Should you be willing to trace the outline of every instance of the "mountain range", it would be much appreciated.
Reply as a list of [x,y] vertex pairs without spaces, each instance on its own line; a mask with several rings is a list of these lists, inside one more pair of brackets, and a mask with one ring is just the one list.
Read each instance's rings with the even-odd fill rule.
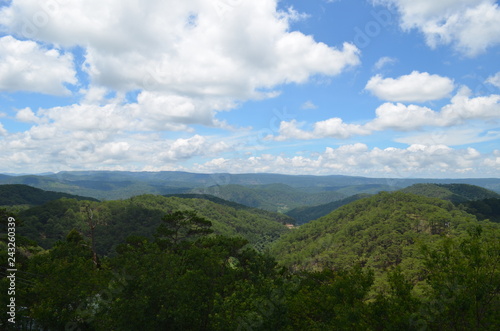
[[500,178],[439,179],[411,178],[372,178],[334,175],[330,176],[314,176],[270,174],[230,174],[226,173],[212,174],[203,174],[174,171],[152,172],[96,171],[72,171],[37,175],[0,175],[0,184],[23,184],[46,190],[91,197],[100,200],[126,199],[136,195],[147,194],[167,195],[172,194],[209,194],[227,200],[275,212],[287,212],[297,207],[320,205],[344,199],[356,194],[373,194],[383,191],[395,191],[419,183],[446,184],[465,184],[476,185],[500,193]]

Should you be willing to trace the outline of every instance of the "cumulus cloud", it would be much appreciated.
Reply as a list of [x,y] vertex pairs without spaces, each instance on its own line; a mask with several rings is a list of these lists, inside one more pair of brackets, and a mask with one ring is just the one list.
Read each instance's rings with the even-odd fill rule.
[[423,102],[433,100],[441,99],[448,96],[452,91],[454,87],[454,83],[451,79],[437,75],[431,75],[426,72],[421,73],[415,70],[411,74],[401,76],[397,78],[384,78],[380,75],[376,75],[369,80],[364,89],[369,91],[379,98],[384,100],[396,102]]
[[[229,111],[245,101],[277,96],[282,84],[302,84],[315,75],[334,76],[360,63],[360,52],[353,44],[345,43],[336,47],[315,41],[313,37],[290,29],[290,23],[307,19],[307,15],[290,8],[280,11],[275,0],[237,1],[176,1],[172,0],[130,1],[104,0],[49,1],[26,0],[12,2],[0,8],[0,26],[4,32],[13,35],[0,39],[0,77],[0,90],[25,90],[56,94],[68,93],[65,84],[83,83],[76,94],[82,98],[79,103],[38,110],[27,108],[17,111],[16,120],[34,124],[27,132],[10,135],[3,143],[1,154],[21,160],[35,150],[53,164],[63,164],[66,156],[68,164],[91,168],[112,162],[120,155],[127,155],[122,161],[134,163],[137,158],[154,166],[170,159],[181,160],[191,156],[224,151],[228,147],[221,142],[215,143],[198,135],[165,145],[151,132],[187,132],[194,135],[194,125],[231,129],[230,125],[216,118],[218,112]],[[90,83],[76,82],[73,56],[59,49],[82,49],[83,64],[80,69],[88,75]],[[156,159],[144,157],[146,152],[156,155]],[[30,160],[41,166],[49,161]],[[134,93],[133,100],[127,99],[128,92]],[[154,152],[153,146],[162,152]],[[150,144],[144,137],[153,140]]]
[[376,109],[376,118],[365,125],[374,130],[383,130],[390,129],[400,131],[408,131],[415,130],[423,126],[431,126],[440,124],[437,119],[438,118],[438,114],[430,108],[413,105],[406,105],[399,103],[395,104],[391,103],[384,103]]
[[348,124],[344,123],[342,119],[338,118],[332,118],[327,120],[314,123],[314,135],[322,137],[348,138],[354,135],[366,135],[371,132],[360,125],[352,124]]
[[397,59],[389,57],[386,56],[379,59],[374,65],[374,70],[380,70],[384,67],[390,64],[397,62]]
[[7,135],[7,130],[4,128],[2,123],[0,123],[0,136],[3,136]]
[[18,40],[10,36],[5,36],[0,39],[0,91],[29,91],[55,95],[62,95],[71,93],[64,84],[76,84],[76,73],[73,66],[73,56],[69,53],[64,53],[58,50],[45,48],[33,41],[24,41]]
[[307,156],[301,155],[292,156],[263,154],[258,156],[235,158],[231,159],[217,158],[196,166],[196,171],[209,172],[230,172],[235,173],[258,172],[266,172],[296,174],[313,174],[317,175],[334,173],[350,175],[355,174],[361,175],[399,178],[404,177],[438,177],[444,174],[460,177],[496,173],[496,160],[491,154],[483,154],[472,148],[454,149],[444,145],[429,145],[415,144],[405,148],[369,148],[366,144],[357,143],[336,148],[328,147],[321,153]]
[[26,108],[19,110],[16,115],[16,119],[22,122],[31,123],[35,123],[40,121],[40,118],[36,116],[34,112],[29,108]]
[[464,124],[469,121],[480,120],[492,120],[500,118],[500,95],[493,94],[488,96],[476,97],[470,97],[471,92],[467,87],[462,87],[452,99],[450,103],[442,107],[440,111],[435,111],[429,108],[415,105],[406,105],[399,103],[384,103],[376,109],[376,118],[365,125],[367,129],[380,130],[391,129],[401,131],[408,131],[421,129],[426,126],[445,127]]
[[495,86],[499,88],[500,88],[500,72],[495,73],[497,74],[491,76],[487,78],[486,82]]
[[395,138],[396,142],[404,143],[409,145],[416,144],[423,144],[427,145],[440,144],[450,146],[457,146],[478,143],[500,139],[500,132],[492,130],[484,130],[481,128],[453,128],[446,130],[432,130],[428,132],[413,134],[405,137]]
[[377,4],[382,4],[395,7],[401,13],[401,27],[407,30],[416,28],[421,31],[425,36],[427,44],[433,48],[443,44],[450,44],[456,49],[464,54],[472,57],[484,52],[487,48],[500,43],[500,9],[495,0],[446,0],[442,1],[426,0],[371,0]]
[[168,95],[164,93],[147,92],[143,91],[137,97],[137,102],[131,103],[124,103],[108,102],[104,104],[98,104],[91,102],[38,110],[36,114],[29,107],[18,111],[16,118],[22,122],[44,123],[45,127],[57,130],[62,133],[72,131],[99,131],[111,135],[118,132],[179,131],[192,131],[188,125],[199,124],[211,127],[222,127],[224,123],[214,119],[214,109],[224,109],[232,105],[230,101],[219,99],[209,99],[201,100],[175,95]]
[[209,137],[196,135],[186,138],[165,138],[159,133],[146,133],[116,132],[112,134],[107,131],[96,130],[64,131],[57,128],[42,124],[33,127],[25,132],[8,134],[0,140],[0,151],[3,162],[7,163],[12,171],[22,172],[28,170],[32,172],[54,171],[88,169],[120,169],[126,163],[128,170],[145,170],[146,166],[170,169],[175,168],[178,161],[199,157],[212,157],[235,147],[217,137]]
[[218,142],[209,142],[205,137],[198,135],[194,135],[193,137],[186,139],[178,139],[171,144],[169,149],[159,154],[160,158],[164,159],[168,161],[175,160],[191,158],[191,157],[199,155],[216,155],[219,153],[229,149],[229,147],[226,143],[222,141]]
[[471,90],[464,86],[451,98],[451,102],[437,111],[427,107],[411,104],[385,102],[375,110],[375,118],[363,124],[356,124],[346,123],[340,118],[332,118],[314,123],[312,130],[304,130],[305,123],[300,123],[295,120],[281,122],[278,136],[269,136],[266,138],[280,141],[294,139],[303,140],[318,139],[328,137],[342,139],[358,136],[369,135],[376,131],[392,130],[405,132],[409,132],[423,129],[427,127],[446,127],[459,126],[474,121],[494,121],[500,119],[500,95],[493,94],[488,96],[471,97]]
[[279,135],[275,137],[268,137],[269,139],[273,139],[277,141],[281,141],[294,139],[304,140],[326,138],[332,138],[345,139],[357,135],[366,135],[371,133],[361,125],[344,123],[342,119],[338,118],[332,118],[314,123],[313,131],[306,131],[301,129],[304,123],[299,123],[295,120],[280,122]]
[[166,92],[186,96],[225,96],[240,99],[268,96],[262,89],[272,89],[277,85],[285,83],[303,83],[314,74],[337,75],[349,66],[359,64],[359,51],[354,45],[346,43],[340,48],[331,47],[297,31],[289,32],[289,23],[305,17],[291,8],[284,12],[277,11],[275,0],[242,1],[228,5],[224,3],[223,10],[214,2],[193,0],[180,2],[156,0],[146,2],[138,0],[124,2],[113,0],[104,1],[84,0],[65,2],[56,1],[47,6],[35,0],[14,2],[0,11],[0,21],[12,34],[27,34],[26,24],[31,17],[45,16],[44,22],[37,25],[30,34],[30,38],[67,47],[82,46],[86,51],[85,69],[94,84],[122,91],[141,89]]

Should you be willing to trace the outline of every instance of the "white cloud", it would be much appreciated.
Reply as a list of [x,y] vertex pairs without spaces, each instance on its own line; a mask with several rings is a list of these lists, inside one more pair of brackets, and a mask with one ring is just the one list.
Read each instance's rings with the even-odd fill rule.
[[[289,32],[289,22],[305,17],[291,8],[285,12],[277,11],[276,0],[241,1],[229,4],[221,3],[223,10],[213,2],[193,0],[180,2],[158,0],[146,1],[134,0],[125,2],[114,0],[101,1],[85,0],[66,2],[55,1],[45,7],[37,0],[15,1],[0,11],[0,22],[13,34],[24,35],[41,41],[70,47],[78,45],[86,49],[85,69],[89,75],[93,84],[121,91],[141,89],[185,96],[229,97],[241,100],[250,98],[267,97],[275,86],[286,83],[302,83],[307,81],[312,74],[337,75],[347,67],[359,64],[359,50],[351,44],[345,44],[339,49],[317,42],[311,37],[296,31]],[[36,15],[45,17],[44,22],[28,33],[27,22]]]
[[499,88],[500,88],[500,72],[495,73],[497,74],[491,76],[487,78],[486,82],[495,86]]
[[376,71],[380,70],[385,66],[397,62],[397,59],[389,57],[385,56],[387,57],[382,57],[375,63],[374,68]]
[[[217,113],[230,110],[247,100],[275,97],[280,85],[305,83],[314,75],[334,76],[359,63],[359,51],[353,44],[345,43],[339,47],[331,47],[297,31],[290,31],[290,23],[308,18],[292,8],[281,12],[277,10],[277,0],[264,0],[233,2],[154,0],[149,1],[87,0],[41,2],[37,0],[22,0],[0,8],[0,25],[6,33],[37,41],[22,42],[9,37],[2,39],[28,50],[15,53],[23,60],[23,52],[32,56],[25,62],[35,64],[30,73],[37,79],[31,83],[17,77],[24,87],[48,93],[65,93],[64,83],[75,83],[72,56],[53,49],[48,51],[39,45],[57,45],[57,49],[79,46],[83,49],[84,64],[82,68],[90,77],[90,85],[81,87],[78,93],[82,98],[78,104],[37,110],[26,108],[17,112],[16,120],[36,124],[26,132],[8,136],[2,141],[1,152],[10,161],[19,150],[29,156],[30,163],[40,168],[52,166],[84,168],[117,167],[124,163],[171,167],[168,163],[193,157],[221,153],[231,145],[226,142],[216,141],[197,135],[164,141],[152,132],[194,132],[193,125],[234,129],[216,117]],[[127,102],[125,96],[130,90],[137,94],[137,102]]]
[[38,118],[30,108],[25,108],[20,110],[19,110],[16,115],[16,119],[22,122],[31,123],[35,123],[40,122],[40,118]]
[[63,54],[59,50],[53,49],[47,49],[32,41],[25,41],[17,40],[10,36],[0,37],[0,91],[29,91],[57,95],[62,95],[71,93],[63,84],[76,84],[75,71],[73,67],[73,56],[69,53]]
[[351,124],[347,124],[343,122],[341,118],[331,118],[324,121],[316,122],[314,125],[314,132],[315,136],[323,137],[344,138],[342,139],[348,138],[354,135],[365,135],[370,134],[370,131],[365,129],[361,125]]
[[298,155],[292,156],[263,154],[244,158],[235,158],[231,159],[217,158],[202,164],[197,164],[194,170],[204,172],[221,172],[240,173],[265,172],[295,174],[313,174],[318,175],[335,173],[337,174],[373,176],[400,178],[407,177],[440,177],[444,176],[461,177],[492,174],[498,174],[498,165],[496,159],[488,154],[483,154],[472,148],[454,149],[444,145],[412,145],[405,149],[391,147],[383,149],[377,148],[370,149],[367,145],[358,143],[351,145],[346,145],[335,148],[327,147],[324,152],[309,156]]
[[451,79],[437,75],[431,75],[426,72],[421,73],[415,70],[411,74],[401,76],[397,78],[384,78],[380,75],[376,75],[369,80],[364,89],[369,91],[379,98],[385,100],[397,102],[423,102],[433,100],[441,99],[448,96],[452,91],[454,87],[454,83]]
[[[305,131],[300,128],[304,123],[299,123],[295,120],[280,122],[279,135],[272,138],[273,140],[280,141],[295,139],[304,140],[326,138],[346,139],[356,135],[366,135],[371,133],[370,130],[365,129],[363,126],[355,124],[346,124],[339,118],[332,118],[322,121],[316,122],[312,131]],[[269,140],[272,137],[268,137]]]
[[395,104],[391,103],[384,103],[376,109],[376,118],[365,125],[366,129],[379,130],[391,129],[401,131],[408,131],[417,130],[427,126],[442,127],[465,124],[469,121],[480,120],[486,121],[500,119],[500,95],[493,94],[488,96],[470,98],[471,91],[467,87],[462,87],[452,99],[450,103],[442,107],[440,111],[435,111],[429,108],[415,105],[406,105],[399,103]]
[[301,109],[317,109],[317,107],[313,102],[309,100],[302,104]]
[[495,0],[444,0],[440,1],[428,0],[371,0],[377,4],[383,4],[396,7],[401,14],[401,27],[407,30],[415,28],[423,32],[429,46],[434,48],[441,44],[451,44],[459,51],[469,56],[475,56],[484,52],[487,48],[500,43],[500,9]]
[[283,12],[279,13],[279,18],[287,20],[287,22],[291,23],[294,22],[298,22],[310,18],[310,15],[305,13],[301,13],[297,11],[291,6],[289,7],[288,7],[286,12]]
[[495,168],[496,169],[500,169],[500,150],[494,150],[493,154],[488,158],[485,159],[484,164],[489,167]]
[[[438,112],[430,108],[412,104],[408,105],[400,103],[384,103],[375,110],[375,118],[363,124],[352,124],[343,122],[341,118],[332,118],[314,123],[313,129],[308,131],[301,129],[306,123],[299,123],[295,120],[280,122],[279,135],[265,137],[269,140],[282,141],[293,139],[306,140],[324,138],[328,137],[342,139],[350,138],[354,136],[370,135],[374,131],[393,130],[407,132],[418,130],[428,127],[450,127],[463,125],[475,121],[496,121],[500,119],[500,95],[492,94],[493,95],[471,98],[471,91],[466,87],[462,87],[452,99],[450,103],[444,106]],[[487,139],[477,137],[476,139]],[[483,141],[491,140],[491,138]]]
[[190,158],[194,156],[203,155],[216,155],[219,153],[229,149],[229,147],[226,143],[222,141],[218,142],[212,142],[208,141],[205,137],[198,135],[194,135],[193,137],[186,139],[178,139],[171,144],[170,145],[168,150],[163,152],[158,153],[160,158],[168,161],[184,159]]
[[406,137],[396,138],[396,142],[404,143],[409,145],[416,144],[423,144],[427,145],[440,144],[450,146],[456,146],[465,145],[489,141],[500,139],[500,132],[492,131],[486,131],[481,128],[460,128],[454,129],[455,128],[447,130],[436,130],[428,132],[410,135]]
[[459,123],[463,123],[469,120],[492,120],[500,118],[500,95],[496,94],[491,94],[491,95],[472,98],[470,97],[471,91],[466,87],[462,87],[456,95],[451,99],[451,103],[445,106],[441,110],[441,116],[448,125]]
[[380,131],[390,129],[400,131],[410,131],[418,129],[424,126],[430,126],[439,125],[437,118],[438,118],[438,114],[429,108],[415,105],[406,105],[399,103],[395,104],[391,103],[384,103],[376,109],[376,118],[365,125],[369,128]]
[[7,135],[7,130],[4,128],[2,123],[0,123],[0,136],[3,136]]
[[220,138],[195,135],[188,138],[165,138],[155,132],[148,134],[116,131],[112,134],[105,130],[83,130],[75,131],[71,129],[65,130],[44,124],[32,127],[29,131],[17,133],[7,134],[0,141],[0,153],[2,157],[2,161],[9,165],[9,171],[25,172],[23,171],[37,172],[88,169],[86,170],[101,169],[143,170],[147,167],[153,167],[165,169],[181,168],[177,162],[198,157],[212,157],[229,150],[233,150],[234,146]]
[[[306,140],[316,138],[312,132],[307,132],[299,128],[305,123],[299,123],[298,124],[296,120],[292,120],[288,122],[283,120],[280,124],[279,132],[279,136],[272,138],[277,141],[282,141],[290,139],[299,139]],[[272,137],[267,137],[270,138]]]

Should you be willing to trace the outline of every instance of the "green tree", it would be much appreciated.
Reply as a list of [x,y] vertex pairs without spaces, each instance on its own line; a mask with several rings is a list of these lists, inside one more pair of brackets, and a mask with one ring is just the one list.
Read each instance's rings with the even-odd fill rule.
[[28,293],[31,299],[29,303],[30,317],[34,319],[38,325],[51,330],[65,330],[67,325],[75,325],[84,329],[89,327],[88,322],[92,317],[97,297],[108,281],[109,271],[103,268],[98,269],[93,262],[93,255],[90,246],[78,232],[73,230],[68,235],[64,242],[60,242],[51,250],[45,253],[34,256],[30,261],[28,270],[30,274],[38,276],[33,281]]
[[202,217],[197,216],[196,212],[192,211],[178,211],[169,213],[162,218],[162,222],[158,228],[155,235],[157,242],[164,246],[178,246],[181,242],[195,239],[213,232],[211,228],[212,224],[211,222]]
[[375,300],[369,303],[368,306],[370,311],[369,316],[369,320],[370,328],[374,330],[421,330],[425,323],[420,313],[421,307],[421,301],[414,295],[413,290],[414,286],[412,282],[403,274],[402,269],[398,266],[387,273],[387,278],[389,289],[385,292],[377,294]]
[[363,269],[359,265],[342,270],[325,269],[319,272],[305,273],[296,292],[292,293],[287,303],[288,309],[288,315],[290,323],[287,329],[292,330],[365,330],[369,327],[366,323],[366,307],[364,302],[373,283],[374,277],[372,271]]
[[423,247],[426,282],[428,286],[426,290],[427,302],[427,312],[431,328],[461,330],[497,330],[500,323],[500,238],[498,230],[491,229],[484,236],[482,227],[478,226],[470,231],[468,237],[460,239],[446,238],[435,248],[427,246]]

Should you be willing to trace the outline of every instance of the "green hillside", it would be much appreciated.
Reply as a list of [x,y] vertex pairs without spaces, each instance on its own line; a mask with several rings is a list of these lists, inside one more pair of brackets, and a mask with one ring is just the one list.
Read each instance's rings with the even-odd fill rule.
[[[165,197],[176,197],[186,199],[198,199],[207,200],[215,203],[221,205],[227,206],[233,208],[237,210],[246,210],[256,214],[261,215],[272,218],[276,217],[276,213],[272,212],[262,209],[252,207],[242,204],[235,202],[222,199],[213,195],[205,194],[185,193],[187,194],[173,194],[165,195]],[[292,217],[287,217],[288,215],[284,214],[280,214],[280,218],[283,223],[291,224],[296,225],[296,220]]]
[[[287,216],[248,208],[244,209],[216,203],[205,199],[186,199],[175,197],[166,197],[151,195],[143,195],[120,201],[107,201],[90,204],[95,220],[99,221],[95,231],[96,247],[99,254],[104,255],[113,254],[116,246],[131,235],[137,235],[151,237],[160,223],[163,216],[169,212],[191,210],[212,222],[215,233],[230,236],[241,236],[247,239],[255,248],[262,249],[289,229],[283,225],[291,220]],[[74,228],[83,233],[89,234],[89,230],[85,208],[89,203],[70,199],[61,199],[23,211],[19,215],[25,226],[19,227],[19,233],[37,242],[44,248],[52,247],[55,242],[64,238],[70,230]]]
[[401,190],[402,192],[409,193],[447,200],[455,203],[459,203],[467,201],[494,198],[500,198],[500,194],[478,186],[466,184],[433,184],[429,183],[427,184],[416,184]]
[[336,209],[340,207],[360,199],[370,196],[369,194],[357,194],[338,201],[334,201],[329,203],[316,206],[306,206],[295,208],[285,213],[289,216],[295,219],[297,226],[319,218],[324,216],[330,213]]
[[62,198],[70,198],[80,200],[99,201],[93,198],[64,193],[48,191],[43,190],[26,185],[16,184],[7,184],[5,185],[0,185],[0,206],[29,205],[41,205],[50,201]]
[[500,223],[500,198],[491,198],[487,199],[463,202],[458,206],[463,209],[467,212],[476,216],[480,220],[489,220],[493,222]]
[[270,184],[266,185],[255,185],[251,186],[233,185],[215,186],[193,190],[192,193],[203,193],[213,195],[226,200],[253,207],[275,212],[285,212],[296,207],[306,205],[318,205],[341,199],[346,196],[342,194],[334,191],[311,192],[311,190],[296,188],[283,184]]
[[[489,222],[480,222],[448,201],[398,192],[385,192],[347,204],[324,217],[289,231],[281,223],[286,216],[254,209],[208,196],[197,198],[144,195],[121,201],[87,202],[64,198],[27,210],[16,216],[0,208],[2,224],[12,215],[17,219],[16,247],[12,249],[8,235],[0,236],[0,253],[4,262],[16,255],[16,302],[24,305],[16,313],[18,324],[13,328],[7,313],[0,317],[0,329],[81,330],[367,330],[497,330],[500,322],[500,225]],[[99,254],[95,253],[86,222],[89,218],[96,225],[94,242]],[[21,230],[52,248],[45,250],[21,236]],[[6,291],[1,291],[0,302],[5,308],[11,301]],[[12,285],[12,279],[0,277],[0,285],[6,289]],[[270,252],[265,247],[279,236],[283,235]],[[280,266],[269,252],[290,268]],[[7,276],[7,263],[1,273]],[[240,234],[253,244],[242,238],[233,237]]]
[[[475,217],[460,210],[450,202],[401,192],[391,193],[383,192],[372,197],[359,200],[339,208],[330,214],[319,219],[308,223],[285,235],[273,245],[272,252],[282,264],[293,269],[319,270],[325,267],[341,268],[353,265],[357,263],[381,271],[396,265],[403,265],[406,270],[413,270],[419,262],[417,244],[431,243],[443,236],[459,236],[465,233],[467,229],[477,223]],[[487,226],[497,226],[493,222]]]

